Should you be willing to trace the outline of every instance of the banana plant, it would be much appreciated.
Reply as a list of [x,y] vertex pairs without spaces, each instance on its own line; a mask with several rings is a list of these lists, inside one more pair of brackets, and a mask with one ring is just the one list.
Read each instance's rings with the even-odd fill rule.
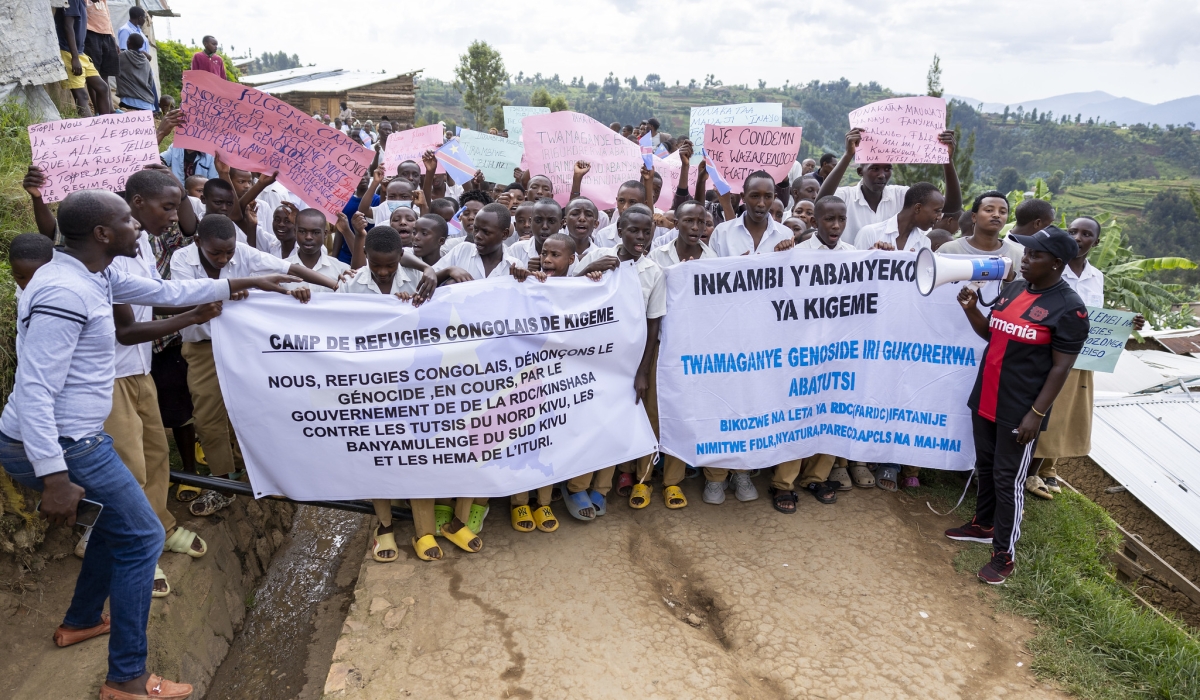
[[1120,225],[1112,214],[1105,214],[1098,218],[1101,225],[1101,235],[1098,243],[1089,254],[1088,261],[1105,275],[1104,294],[1106,307],[1128,310],[1143,314],[1152,325],[1159,328],[1178,328],[1195,324],[1183,285],[1163,284],[1147,278],[1148,273],[1180,269],[1195,269],[1198,265],[1187,258],[1177,257],[1146,258],[1138,255],[1131,249]]

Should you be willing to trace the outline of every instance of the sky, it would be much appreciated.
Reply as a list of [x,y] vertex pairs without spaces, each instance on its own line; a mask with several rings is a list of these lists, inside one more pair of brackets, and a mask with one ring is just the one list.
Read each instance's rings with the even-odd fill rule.
[[926,72],[934,53],[940,54],[945,92],[989,102],[1014,103],[1067,93],[1097,90],[1154,104],[1200,93],[1200,4],[1191,0],[1013,0],[1001,4],[953,0],[852,0],[824,3],[789,0],[591,0],[587,2],[517,3],[462,0],[452,3],[340,3],[323,0],[169,0],[178,18],[154,18],[157,35],[187,42],[212,33],[231,54],[286,51],[308,64],[357,70],[424,71],[425,76],[451,80],[457,60],[472,40],[483,39],[501,52],[509,73],[580,76],[598,84],[611,71],[620,78],[658,73],[671,86],[711,74],[728,84],[767,82],[771,86],[848,78],[852,83],[875,81],[897,92],[924,93]]

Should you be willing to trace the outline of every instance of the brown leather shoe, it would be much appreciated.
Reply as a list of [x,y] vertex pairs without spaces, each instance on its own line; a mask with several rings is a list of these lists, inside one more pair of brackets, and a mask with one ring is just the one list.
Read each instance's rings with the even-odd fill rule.
[[59,647],[66,647],[110,632],[110,616],[106,613],[102,613],[101,623],[90,628],[74,629],[67,628],[60,625],[56,630],[53,637],[55,644]]
[[154,698],[170,700],[183,700],[189,697],[194,689],[191,685],[167,680],[151,673],[147,681],[145,695],[136,695],[102,685],[99,696],[100,700],[139,700],[143,698]]

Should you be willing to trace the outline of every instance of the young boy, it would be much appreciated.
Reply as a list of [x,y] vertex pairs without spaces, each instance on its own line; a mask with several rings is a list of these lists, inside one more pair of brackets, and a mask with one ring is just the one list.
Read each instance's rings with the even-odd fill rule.
[[13,238],[9,246],[9,260],[12,277],[17,286],[16,295],[18,299],[38,268],[52,260],[54,250],[52,239],[40,233],[23,233]]
[[[234,223],[223,214],[209,214],[198,224],[196,241],[172,255],[171,278],[175,280],[204,279],[223,279],[274,273],[288,273],[311,284],[335,288],[337,284],[301,265],[290,263],[238,242]],[[219,386],[208,323],[182,328],[183,356],[188,364],[188,384],[193,401],[196,431],[213,476],[230,478],[240,460],[240,453]],[[234,500],[215,491],[206,491],[190,504],[190,512],[197,517],[209,516],[230,504]],[[293,295],[307,300],[307,290],[294,290]]]
[[[294,233],[294,246],[285,258],[287,262],[301,265],[337,284],[350,269],[349,265],[326,254],[323,244],[327,227],[326,217],[319,209],[309,208],[295,214]],[[323,286],[311,286],[312,293],[325,293],[336,291]],[[293,205],[284,202],[276,210],[276,215]]]
[[442,248],[445,244],[448,234],[448,226],[443,218],[436,214],[428,214],[417,220],[413,225],[412,244],[412,253],[428,265],[433,266],[442,258]]
[[387,182],[384,201],[375,206],[371,206],[372,197],[385,180],[385,175],[382,167],[376,167],[366,194],[359,204],[359,211],[366,216],[376,225],[387,224],[392,213],[399,207],[413,208],[415,187],[406,179],[398,177]]
[[541,246],[550,236],[559,232],[563,223],[563,211],[556,201],[550,198],[544,198],[533,204],[530,224],[533,234],[531,238],[518,242],[507,249],[508,254],[519,261],[530,270],[540,270],[536,261],[541,254]]
[[565,231],[573,240],[575,244],[575,258],[577,262],[595,248],[594,241],[594,233],[598,223],[599,211],[593,202],[587,198],[577,197],[569,202],[566,211],[566,224]]
[[532,222],[534,202],[525,200],[510,209],[514,220],[514,227],[520,241],[525,241],[531,238],[533,234]]
[[[490,203],[481,208],[478,215],[472,217],[473,238],[471,242],[456,246],[443,256],[433,267],[438,276],[439,283],[449,280],[460,282],[510,275],[513,268],[525,268],[520,261],[508,253],[503,244],[511,225],[509,210],[499,203]],[[474,200],[467,205],[479,203]],[[466,219],[465,211],[462,219]]]
[[[731,257],[749,254],[758,255],[790,249],[795,245],[793,232],[771,218],[770,209],[776,200],[774,178],[762,170],[753,172],[744,179],[743,191],[744,213],[740,216],[723,221],[714,230],[709,245],[719,257]],[[717,505],[724,502],[730,469],[705,467],[703,471],[706,479],[703,498],[706,503]],[[737,499],[744,502],[757,500],[758,493],[747,471],[733,470],[732,481]],[[728,194],[722,198],[727,201]]]
[[[634,380],[635,402],[642,404],[657,431],[657,405],[651,377],[656,359],[660,324],[666,310],[665,276],[660,266],[647,256],[654,229],[652,209],[643,204],[636,204],[627,208],[617,220],[622,242],[614,248],[594,248],[581,262],[580,275],[617,268],[624,261],[635,261],[646,307],[647,341]],[[606,512],[606,495],[611,487],[614,473],[619,466],[612,466],[568,480],[566,501],[569,512],[578,519],[591,520]],[[638,510],[649,505],[651,487],[645,482],[652,467],[650,455],[619,465],[622,475],[618,484],[618,490],[625,484],[630,486],[630,506]],[[686,507],[686,500],[676,485],[666,488],[665,496],[668,508]],[[639,482],[632,483],[635,463]]]

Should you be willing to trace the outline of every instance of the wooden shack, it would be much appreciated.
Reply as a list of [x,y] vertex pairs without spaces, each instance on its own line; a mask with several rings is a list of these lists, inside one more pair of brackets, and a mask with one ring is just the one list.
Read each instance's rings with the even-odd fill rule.
[[376,73],[344,71],[340,69],[320,69],[309,67],[247,77],[242,81],[275,96],[310,114],[318,113],[337,116],[340,111],[340,104],[345,101],[358,120],[370,119],[377,122],[386,117],[402,130],[412,128],[416,119],[414,78],[421,70],[404,73]]

